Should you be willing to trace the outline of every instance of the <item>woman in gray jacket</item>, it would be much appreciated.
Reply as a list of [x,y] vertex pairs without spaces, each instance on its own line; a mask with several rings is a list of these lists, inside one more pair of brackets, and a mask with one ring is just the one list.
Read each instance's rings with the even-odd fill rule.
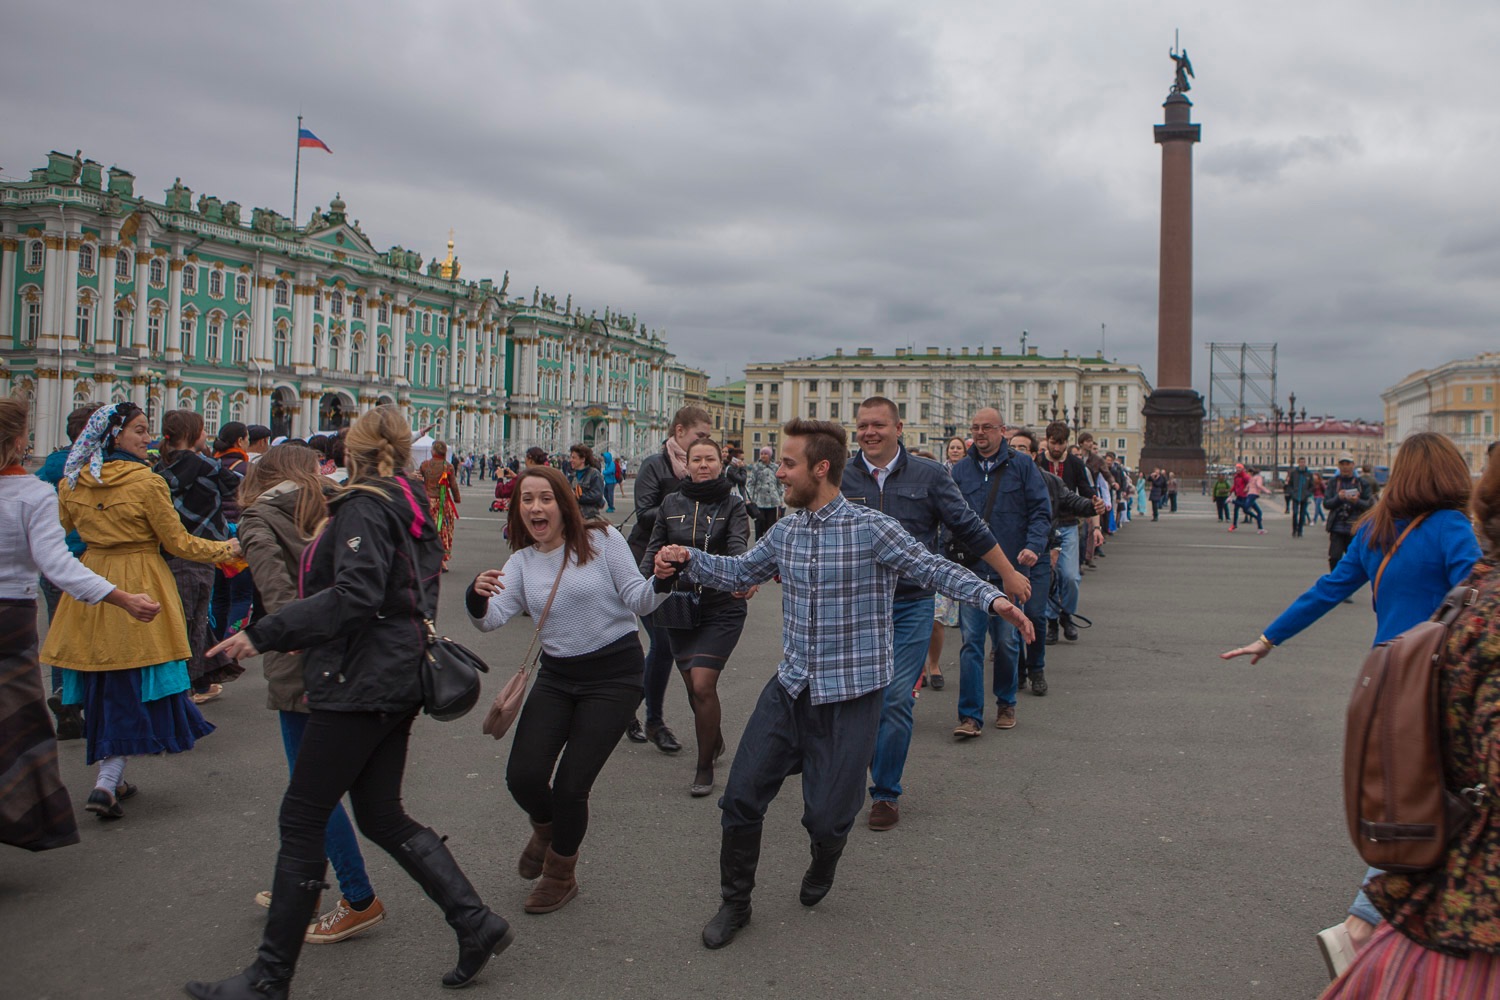
[[598,469],[592,449],[588,445],[577,444],[570,449],[567,475],[572,485],[584,520],[594,520],[600,518],[605,504],[605,485],[603,475]]

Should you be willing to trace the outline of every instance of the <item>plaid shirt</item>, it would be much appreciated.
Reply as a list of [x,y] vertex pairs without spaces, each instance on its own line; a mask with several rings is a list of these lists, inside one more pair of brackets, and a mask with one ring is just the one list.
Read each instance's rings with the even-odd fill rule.
[[841,494],[814,512],[798,510],[778,522],[749,553],[731,558],[694,551],[684,571],[689,582],[726,591],[743,591],[780,573],[783,590],[783,657],[777,669],[781,684],[794,699],[808,688],[813,705],[850,700],[888,685],[893,677],[893,597],[898,578],[904,577],[969,604],[986,608],[1002,593],[972,573],[928,551],[888,515],[850,503]]

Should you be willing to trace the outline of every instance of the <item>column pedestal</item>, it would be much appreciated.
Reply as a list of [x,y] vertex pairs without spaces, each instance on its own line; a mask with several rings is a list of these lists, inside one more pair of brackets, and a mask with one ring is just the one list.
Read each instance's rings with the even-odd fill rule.
[[1206,412],[1202,396],[1193,389],[1162,388],[1154,391],[1146,399],[1142,411],[1146,418],[1145,437],[1139,464],[1144,471],[1159,466],[1177,474],[1180,479],[1202,477],[1206,471],[1206,454],[1202,446],[1202,423]]

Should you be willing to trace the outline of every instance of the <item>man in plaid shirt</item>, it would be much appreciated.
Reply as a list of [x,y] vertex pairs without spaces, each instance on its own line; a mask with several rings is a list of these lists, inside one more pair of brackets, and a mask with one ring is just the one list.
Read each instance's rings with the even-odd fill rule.
[[893,677],[893,596],[900,576],[1005,618],[1027,634],[1032,628],[1025,614],[992,585],[924,548],[890,516],[847,502],[839,492],[849,439],[840,424],[797,419],[785,425],[778,478],[786,485],[786,504],[800,510],[777,522],[749,553],[738,557],[716,556],[680,546],[666,546],[656,554],[655,573],[663,584],[679,571],[692,583],[734,593],[779,576],[783,586],[784,656],[763,692],[742,736],[722,798],[721,888],[724,904],[702,932],[705,947],[723,947],[749,922],[764,815],[787,775],[803,774],[804,822],[811,838],[812,863],[802,879],[800,900],[814,906],[831,888],[837,863],[863,802],[865,775],[873,754],[885,689]]

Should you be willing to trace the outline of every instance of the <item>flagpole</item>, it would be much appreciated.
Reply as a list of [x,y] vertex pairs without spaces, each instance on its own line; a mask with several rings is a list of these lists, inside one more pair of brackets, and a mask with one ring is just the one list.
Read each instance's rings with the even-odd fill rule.
[[299,114],[297,120],[296,158],[294,172],[294,199],[292,217],[293,227],[297,225],[297,212],[300,177],[300,155],[301,143],[300,139],[303,116]]

